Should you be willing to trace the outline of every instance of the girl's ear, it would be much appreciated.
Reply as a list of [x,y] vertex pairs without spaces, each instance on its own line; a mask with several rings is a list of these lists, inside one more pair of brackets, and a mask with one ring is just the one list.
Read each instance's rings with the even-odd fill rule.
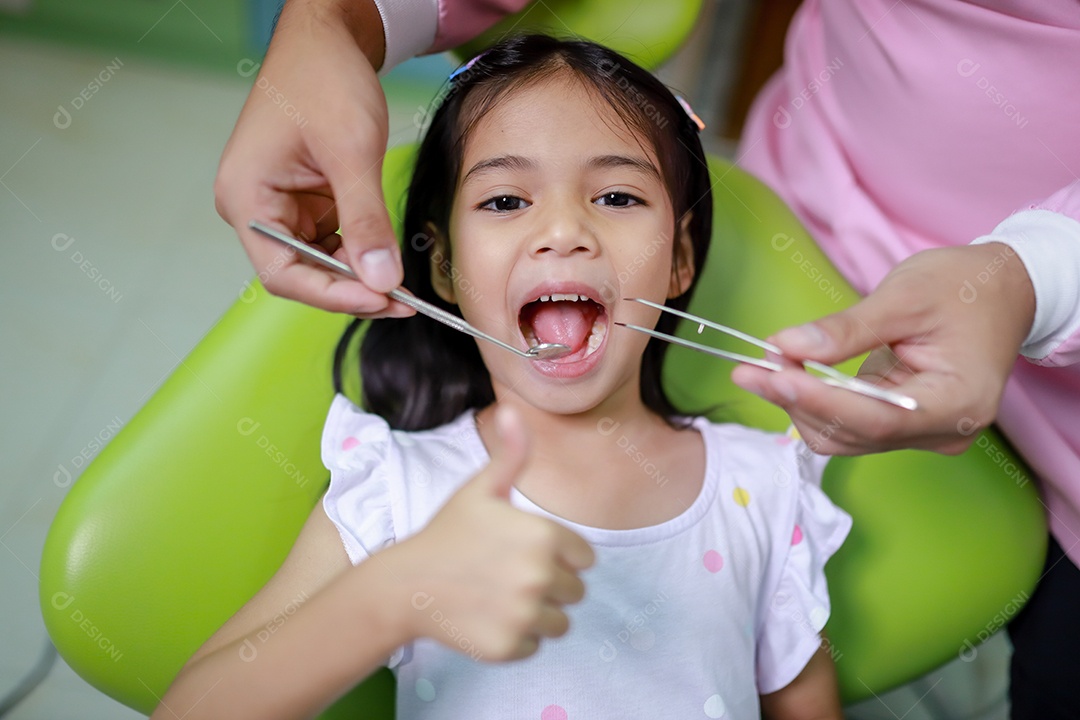
[[451,266],[448,240],[429,220],[424,227],[432,241],[428,251],[428,256],[430,267],[430,277],[433,288],[439,297],[449,303],[457,303],[454,291],[454,285],[450,277]]
[[692,212],[687,212],[682,218],[678,225],[673,245],[673,259],[671,280],[667,297],[671,299],[681,296],[690,287],[696,272],[694,261],[693,243],[689,229],[692,216]]

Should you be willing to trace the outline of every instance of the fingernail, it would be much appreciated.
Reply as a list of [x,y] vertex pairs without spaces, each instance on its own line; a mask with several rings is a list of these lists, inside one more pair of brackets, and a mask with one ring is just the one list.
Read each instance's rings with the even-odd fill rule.
[[813,323],[786,329],[777,334],[776,339],[778,343],[796,351],[812,351],[822,348],[826,343],[828,339],[824,332]]
[[372,289],[381,292],[392,290],[398,284],[397,280],[398,270],[394,255],[390,249],[382,248],[367,251],[360,256],[362,281]]

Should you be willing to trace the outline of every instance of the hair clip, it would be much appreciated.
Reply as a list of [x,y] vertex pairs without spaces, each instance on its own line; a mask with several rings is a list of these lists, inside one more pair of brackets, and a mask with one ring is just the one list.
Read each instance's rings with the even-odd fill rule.
[[466,72],[472,68],[478,60],[480,60],[488,51],[486,50],[473,57],[462,66],[453,71],[448,77],[448,81],[452,81],[460,75]]
[[702,131],[706,128],[705,124],[695,112],[688,102],[681,95],[675,95],[677,100],[690,119],[694,122],[700,131]]

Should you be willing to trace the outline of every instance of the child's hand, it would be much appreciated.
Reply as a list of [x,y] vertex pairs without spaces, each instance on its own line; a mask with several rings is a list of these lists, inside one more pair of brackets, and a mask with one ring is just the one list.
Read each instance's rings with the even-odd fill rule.
[[553,521],[513,508],[509,502],[510,489],[526,462],[528,441],[518,416],[503,408],[495,415],[502,447],[494,448],[492,463],[454,494],[423,531],[377,556],[395,576],[396,584],[405,591],[404,621],[409,637],[427,637],[478,659],[497,661],[524,658],[536,652],[540,638],[561,636],[568,630],[568,619],[561,606],[581,600],[585,588],[577,573],[594,563],[594,551],[580,536]]

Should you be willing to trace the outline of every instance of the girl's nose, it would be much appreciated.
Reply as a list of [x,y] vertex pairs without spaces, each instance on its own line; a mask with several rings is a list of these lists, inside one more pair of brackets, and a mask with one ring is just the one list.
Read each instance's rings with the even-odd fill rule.
[[537,218],[534,236],[531,242],[530,252],[535,255],[552,254],[560,256],[569,256],[575,254],[594,254],[600,249],[594,230],[582,213],[576,209],[562,205],[558,207],[552,207]]

